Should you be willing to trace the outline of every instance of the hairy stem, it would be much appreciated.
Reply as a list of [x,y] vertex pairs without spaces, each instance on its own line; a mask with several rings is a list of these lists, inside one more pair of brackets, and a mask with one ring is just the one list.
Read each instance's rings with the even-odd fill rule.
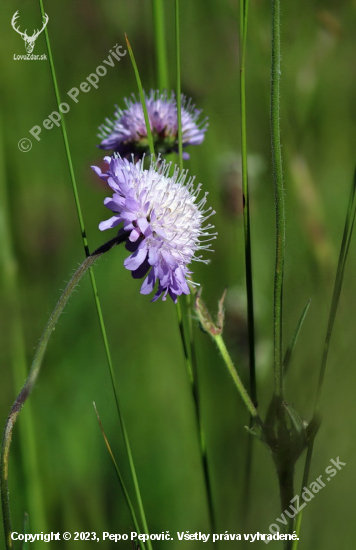
[[127,239],[126,233],[112,239],[103,245],[90,255],[84,261],[74,274],[61,296],[46,325],[36,351],[29,374],[24,385],[11,408],[10,413],[6,421],[2,443],[1,452],[0,472],[1,478],[1,496],[6,547],[7,550],[11,550],[13,547],[11,536],[11,523],[8,482],[9,455],[13,428],[19,414],[25,402],[29,396],[37,380],[45,353],[50,337],[60,316],[72,293],[83,276],[99,257]]
[[276,251],[275,266],[274,289],[274,366],[275,392],[276,396],[283,396],[282,325],[283,284],[284,272],[285,244],[285,215],[284,192],[281,148],[280,131],[280,91],[281,69],[280,36],[280,0],[272,0],[272,53],[271,76],[271,133],[272,155],[274,188],[275,192],[276,226]]
[[230,374],[237,389],[251,416],[261,424],[258,413],[252,401],[239,376],[234,365],[221,334],[212,336],[217,345]]

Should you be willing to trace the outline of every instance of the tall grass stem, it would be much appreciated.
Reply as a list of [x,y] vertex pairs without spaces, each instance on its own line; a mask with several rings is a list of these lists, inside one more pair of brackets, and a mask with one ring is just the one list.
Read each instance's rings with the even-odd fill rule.
[[[95,278],[93,271],[90,268],[89,272],[102,336],[108,364],[119,419],[122,429],[126,451],[128,457],[131,475],[134,483],[134,486],[144,528],[147,529],[147,524],[143,505],[130,445],[127,432],[122,413],[117,390],[111,354],[105,325],[100,301]],[[64,117],[62,115],[61,120],[61,126],[67,160],[73,189],[84,249],[87,257],[89,257],[89,249],[83,217],[76,182],[70,151],[67,135]],[[61,102],[54,65],[47,26],[44,29],[52,78],[58,109]],[[44,16],[43,0],[39,0],[40,9],[42,17]],[[148,548],[151,545],[147,544]]]
[[[247,299],[248,345],[249,353],[249,387],[251,400],[257,408],[257,396],[255,354],[254,300],[253,295],[252,259],[251,242],[249,194],[248,171],[247,140],[246,105],[246,48],[248,16],[249,0],[240,0],[240,105],[241,127],[241,153],[242,175],[243,207],[245,262],[245,275]],[[246,457],[243,496],[243,514],[246,520],[249,509],[250,490],[254,439],[248,436],[246,450]],[[250,415],[250,420],[249,427],[252,428],[253,424],[253,417]]]
[[[178,310],[178,319],[183,347],[185,351],[185,358],[187,370],[190,376],[191,388],[195,409],[200,451],[205,485],[211,531],[216,532],[216,525],[213,502],[212,491],[206,443],[202,421],[199,395],[198,378],[198,371],[197,367],[195,345],[192,321],[193,313],[193,305],[191,295],[184,296],[187,321],[187,325],[185,329],[181,312]],[[180,33],[180,4],[179,0],[175,0],[175,36],[176,58],[176,89],[177,111],[178,145],[178,162],[180,170],[183,171],[183,153],[182,120],[181,114],[182,106],[181,77],[181,56]]]
[[283,300],[284,261],[285,257],[285,206],[282,161],[280,131],[280,98],[281,64],[280,23],[280,0],[272,0],[272,49],[271,72],[271,134],[272,156],[274,189],[275,193],[276,227],[276,250],[275,265],[274,288],[274,369],[275,395],[283,398],[283,360],[282,356],[283,346],[282,332]]
[[175,32],[176,54],[176,89],[177,111],[178,144],[178,160],[179,168],[183,171],[183,155],[182,132],[181,105],[181,64],[180,41],[180,11],[179,0],[175,0]]
[[152,11],[154,31],[155,43],[156,57],[157,75],[158,85],[160,90],[168,89],[169,78],[168,71],[167,52],[166,35],[164,19],[164,0],[152,0]]

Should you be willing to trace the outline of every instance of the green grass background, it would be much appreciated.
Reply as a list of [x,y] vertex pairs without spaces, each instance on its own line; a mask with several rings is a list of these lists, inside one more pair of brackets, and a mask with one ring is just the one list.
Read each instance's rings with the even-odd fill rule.
[[[287,344],[307,299],[312,300],[287,380],[286,397],[307,420],[311,415],[337,257],[356,156],[355,0],[293,1],[282,2],[282,83],[281,116],[287,215],[287,240],[284,329]],[[12,375],[12,357],[20,352],[21,342],[12,338],[19,328],[14,301],[6,281],[14,268],[17,274],[26,362],[29,366],[42,329],[67,280],[84,257],[60,128],[42,130],[40,143],[31,137],[28,129],[41,124],[56,107],[48,61],[14,61],[13,54],[25,54],[24,44],[9,23],[15,11],[19,8],[21,30],[40,27],[40,13],[36,0],[3,3],[0,8],[1,114],[3,146],[0,251],[1,266],[0,321],[0,422],[1,426],[20,387]],[[14,430],[10,469],[10,495],[14,530],[20,531],[23,511],[34,509],[31,481],[41,490],[46,521],[30,516],[30,531],[86,531],[126,533],[134,530],[92,408],[95,400],[108,437],[127,484],[133,494],[89,279],[84,279],[54,331],[37,385],[29,401],[33,417],[39,468],[39,479],[25,469],[28,448],[20,445],[19,429],[30,409],[27,403]],[[94,267],[123,407],[151,533],[170,530],[175,541],[154,543],[154,548],[195,548],[197,543],[177,541],[176,531],[209,532],[192,399],[185,370],[174,304],[158,302],[154,304],[139,294],[140,282],[132,279],[122,263],[127,253],[123,248],[112,251]],[[209,266],[194,264],[195,280],[202,284],[205,298],[212,310],[228,284],[226,338],[242,377],[247,380],[243,237],[242,216],[232,208],[239,183],[239,113],[238,2],[234,0],[181,0],[182,88],[209,117],[209,130],[201,147],[190,148],[191,160],[184,163],[210,193],[209,203],[218,212],[214,219],[219,235]],[[333,338],[322,402],[323,421],[316,443],[310,482],[323,473],[332,457],[347,464],[305,509],[299,549],[308,550],[354,547],[355,459],[355,358],[355,244],[353,240]],[[212,342],[196,328],[202,407],[211,471],[218,532],[243,533],[266,532],[280,514],[277,481],[269,451],[256,441],[254,454],[251,508],[248,520],[243,521],[243,489],[247,415]],[[251,165],[251,209],[256,318],[258,389],[261,411],[266,411],[272,390],[272,311],[274,255],[274,195],[271,175],[269,126],[270,2],[251,0],[247,47],[247,103],[248,147]],[[106,59],[112,46],[124,43],[124,31],[129,35],[146,91],[155,85],[155,59],[151,5],[148,0],[65,0],[44,3],[62,100]],[[100,234],[97,224],[109,215],[101,202],[108,193],[89,167],[102,159],[96,135],[98,125],[137,88],[128,54],[99,80],[99,88],[81,95],[65,118],[90,247],[92,251],[113,233]],[[175,87],[174,2],[164,1],[170,81]],[[54,549],[77,550],[92,546],[87,542],[52,543]],[[9,220],[15,263],[8,262],[5,215]],[[22,154],[16,145],[22,137],[32,138],[32,151]],[[44,33],[37,40],[33,54],[46,53]],[[100,542],[100,549],[115,548],[114,543]],[[218,548],[235,547],[237,543],[222,542]],[[115,546],[130,549],[130,541]],[[296,490],[300,487],[300,462]],[[8,211],[3,196],[7,189]]]

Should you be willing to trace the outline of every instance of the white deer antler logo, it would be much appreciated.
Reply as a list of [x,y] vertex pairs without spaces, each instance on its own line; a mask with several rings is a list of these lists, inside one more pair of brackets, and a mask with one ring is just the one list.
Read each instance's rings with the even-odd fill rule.
[[18,9],[11,20],[11,24],[15,31],[19,33],[25,42],[25,46],[27,53],[32,53],[32,52],[34,48],[35,42],[40,33],[43,31],[47,24],[49,19],[48,15],[46,13],[44,16],[43,26],[41,30],[36,29],[31,37],[27,36],[26,31],[27,33],[27,28],[23,34],[15,25],[16,21],[19,16],[18,13]]

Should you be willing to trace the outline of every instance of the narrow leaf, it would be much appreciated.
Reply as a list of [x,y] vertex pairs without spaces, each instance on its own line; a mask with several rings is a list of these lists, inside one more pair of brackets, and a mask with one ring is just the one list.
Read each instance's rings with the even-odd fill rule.
[[[126,501],[128,507],[130,511],[133,523],[134,523],[135,529],[138,534],[141,534],[137,519],[134,508],[127,490],[122,476],[112,451],[104,430],[99,414],[97,410],[95,402],[93,404],[97,418],[104,440],[115,470]],[[141,550],[145,550],[144,542],[140,541]]]
[[154,147],[151,129],[150,126],[146,103],[145,97],[140,76],[133,52],[130,43],[126,34],[125,33],[125,38],[129,52],[130,57],[133,67],[137,83],[138,88],[145,121],[146,126],[147,136],[151,156],[154,157]]
[[285,376],[287,372],[289,367],[291,358],[303,323],[307,314],[308,310],[310,306],[311,300],[309,300],[305,306],[303,310],[302,314],[300,318],[294,334],[289,344],[285,355],[283,365],[284,363],[284,374]]
[[[317,391],[314,408],[314,413],[312,421],[308,424],[307,432],[309,441],[308,450],[304,466],[302,488],[307,484],[309,476],[312,457],[314,444],[314,439],[320,424],[320,420],[317,413],[319,408],[322,388],[325,374],[330,342],[342,287],[344,272],[355,221],[356,207],[356,168],[355,170],[349,198],[344,228],[333,292],[326,335],[323,350]],[[299,536],[301,520],[302,517],[300,513],[297,519],[297,531]],[[297,546],[293,544],[293,550],[296,550]]]
[[320,401],[322,387],[325,374],[330,342],[342,288],[346,262],[348,254],[355,221],[356,207],[356,169],[355,171],[351,189],[348,204],[343,235],[340,251],[331,304],[327,329],[321,363],[317,393],[315,405],[315,411],[318,409]]

